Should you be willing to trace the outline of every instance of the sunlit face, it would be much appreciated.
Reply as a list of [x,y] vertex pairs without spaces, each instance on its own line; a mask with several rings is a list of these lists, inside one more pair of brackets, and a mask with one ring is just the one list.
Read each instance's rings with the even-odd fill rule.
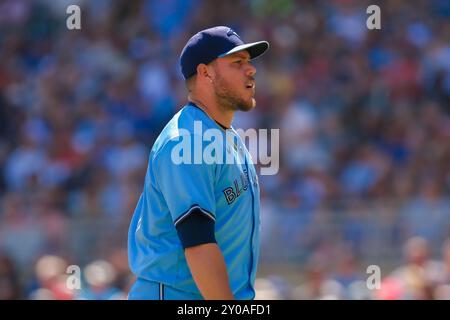
[[213,82],[215,94],[218,104],[228,109],[232,110],[249,111],[257,105],[254,97],[255,93],[255,82],[254,75],[256,71],[255,67],[250,62],[250,54],[245,50],[220,58],[218,58],[214,64],[215,73],[215,77]]

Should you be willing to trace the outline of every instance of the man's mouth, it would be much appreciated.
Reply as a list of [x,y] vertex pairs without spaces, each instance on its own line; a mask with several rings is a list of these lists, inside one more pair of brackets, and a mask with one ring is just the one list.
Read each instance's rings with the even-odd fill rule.
[[255,84],[253,81],[252,83],[248,83],[246,84],[246,88],[250,89],[254,89],[255,88]]

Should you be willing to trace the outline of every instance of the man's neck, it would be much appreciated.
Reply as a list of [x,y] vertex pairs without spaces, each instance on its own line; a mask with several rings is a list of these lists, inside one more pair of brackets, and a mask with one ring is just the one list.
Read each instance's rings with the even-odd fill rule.
[[222,108],[216,104],[212,103],[207,103],[209,104],[204,103],[199,99],[193,97],[189,97],[189,101],[193,103],[200,108],[211,118],[216,122],[222,127],[227,128],[231,128],[232,121],[234,116],[234,111],[226,110]]

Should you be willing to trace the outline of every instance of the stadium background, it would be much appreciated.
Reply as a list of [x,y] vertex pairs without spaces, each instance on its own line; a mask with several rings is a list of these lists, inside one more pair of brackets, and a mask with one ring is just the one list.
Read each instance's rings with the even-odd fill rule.
[[[274,176],[259,176],[262,189],[262,253],[257,283],[258,298],[293,299],[450,299],[450,245],[444,243],[450,235],[450,3],[444,0],[394,1],[381,2],[340,0],[328,1],[258,0],[236,1],[155,1],[97,0],[93,1],[9,0],[0,1],[0,299],[100,299],[123,298],[132,278],[126,263],[126,229],[142,187],[149,149],[164,124],[187,100],[177,57],[188,37],[199,30],[215,25],[231,25],[246,41],[269,40],[272,49],[257,63],[257,109],[236,117],[235,128],[280,128],[280,172]],[[82,272],[82,290],[66,290],[67,265],[78,265]],[[81,5],[81,30],[66,29],[66,7],[71,4]],[[366,7],[373,3],[381,7],[381,30],[366,29]],[[367,290],[367,266],[379,265],[383,282],[381,290]]]

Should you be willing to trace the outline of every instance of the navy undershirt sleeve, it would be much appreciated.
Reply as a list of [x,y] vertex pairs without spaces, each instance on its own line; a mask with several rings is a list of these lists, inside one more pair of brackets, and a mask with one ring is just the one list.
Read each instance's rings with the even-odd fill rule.
[[202,244],[211,243],[216,243],[215,234],[215,221],[208,216],[204,214],[200,208],[192,210],[186,218],[181,221],[176,226],[177,231],[183,247],[184,249]]

